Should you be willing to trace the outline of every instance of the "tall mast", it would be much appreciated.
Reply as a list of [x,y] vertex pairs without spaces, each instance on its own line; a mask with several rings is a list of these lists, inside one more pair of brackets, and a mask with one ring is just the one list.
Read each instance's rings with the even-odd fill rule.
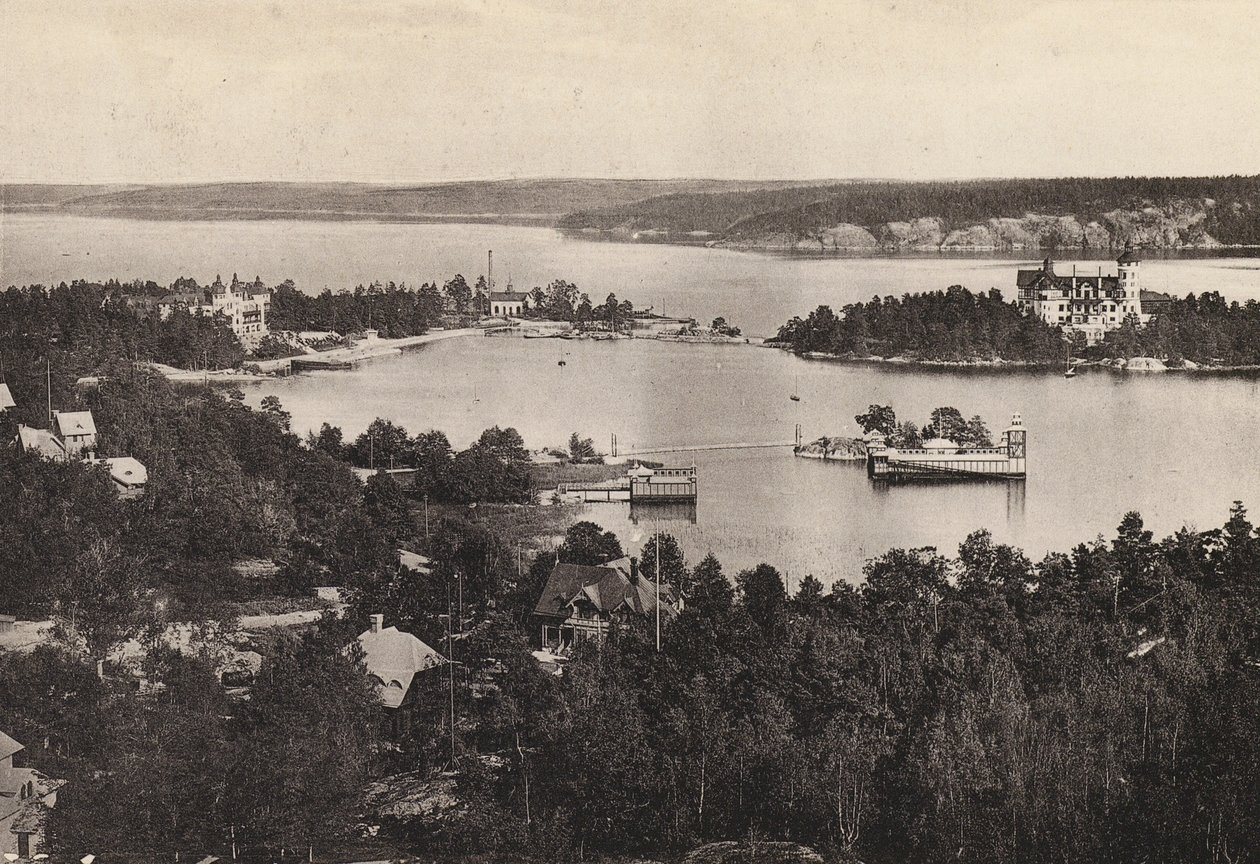
[[494,283],[493,274],[493,254],[492,250],[488,250],[488,257],[487,284],[487,293],[493,290]]
[[656,651],[660,652],[660,639],[661,635],[660,626],[660,582],[661,578],[660,565],[660,553],[661,535],[659,530],[656,537],[656,547],[655,552],[656,558],[655,607]]
[[47,418],[49,423],[51,424],[53,415],[52,416],[51,401],[51,382],[50,359],[46,358],[46,378],[47,400]]

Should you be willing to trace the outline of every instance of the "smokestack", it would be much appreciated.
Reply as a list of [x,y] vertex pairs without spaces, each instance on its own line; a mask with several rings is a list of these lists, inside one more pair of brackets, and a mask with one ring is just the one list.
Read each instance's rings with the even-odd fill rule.
[[383,629],[383,621],[384,617],[383,614],[374,614],[370,616],[371,626],[371,632],[378,633]]
[[630,582],[633,584],[637,584],[639,576],[638,557],[630,557]]

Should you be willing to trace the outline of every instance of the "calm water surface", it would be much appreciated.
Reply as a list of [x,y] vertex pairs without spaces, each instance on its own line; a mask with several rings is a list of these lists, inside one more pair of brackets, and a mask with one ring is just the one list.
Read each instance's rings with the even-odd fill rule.
[[[1159,535],[1189,524],[1205,528],[1221,524],[1234,498],[1260,507],[1260,414],[1256,379],[1177,375],[1131,376],[1084,372],[1070,382],[1056,375],[911,370],[808,362],[774,350],[746,347],[475,338],[435,343],[406,356],[373,361],[352,372],[313,374],[251,388],[253,400],[273,392],[281,397],[301,431],[329,421],[355,436],[378,414],[417,430],[437,427],[462,447],[489,425],[516,425],[532,448],[560,444],[575,430],[605,445],[614,432],[625,447],[790,439],[799,421],[807,437],[856,433],[852,417],[872,402],[893,403],[901,416],[921,422],[934,406],[949,405],[985,416],[996,432],[1019,410],[1030,430],[1030,476],[1025,483],[874,487],[860,467],[794,459],[786,449],[697,453],[653,458],[700,465],[702,492],[694,523],[642,515],[635,525],[625,504],[588,505],[589,515],[626,538],[663,527],[679,535],[691,558],[713,549],[731,569],[768,559],[798,579],[809,571],[825,579],[857,577],[863,560],[892,546],[933,545],[948,551],[979,525],[1036,555],[1112,532],[1125,511],[1138,508]],[[826,302],[834,306],[879,295],[944,288],[951,284],[1008,290],[1018,262],[945,257],[876,259],[798,259],[699,248],[583,242],[539,228],[328,222],[167,222],[35,215],[0,215],[0,285],[140,277],[166,283],[183,274],[205,281],[234,272],[273,283],[292,277],[304,290],[341,289],[376,279],[415,282],[482,273],[487,248],[520,288],[568,278],[597,300],[609,293],[706,319],[721,313],[753,334],[770,334],[786,319]],[[1177,292],[1218,290],[1231,299],[1260,298],[1260,261],[1246,257],[1148,261],[1143,267],[1146,287]],[[788,400],[798,376],[802,402]],[[560,350],[570,351],[565,368],[557,365]]]
[[[151,279],[165,285],[184,274],[208,284],[216,274],[260,277],[269,285],[291,278],[305,291],[340,290],[376,280],[402,282],[444,281],[459,272],[471,281],[485,270],[486,250],[494,249],[498,279],[510,274],[516,287],[528,289],[560,277],[576,284],[598,302],[609,294],[707,321],[720,314],[753,335],[772,335],[791,315],[803,315],[824,302],[836,306],[878,295],[934,290],[960,283],[974,290],[1010,289],[1018,262],[943,256],[920,258],[789,258],[716,249],[593,242],[566,238],[549,229],[524,227],[283,221],[233,222],[170,222],[36,214],[0,215],[0,285],[61,282],[76,279]],[[1145,287],[1178,292],[1218,290],[1232,299],[1260,298],[1260,259],[1212,258],[1146,262]],[[1083,272],[1095,272],[1100,262],[1078,262]],[[1068,273],[1074,262],[1064,261],[1059,270]]]
[[[712,550],[731,568],[769,560],[797,579],[810,572],[825,580],[858,578],[863,560],[890,547],[930,545],[952,553],[967,533],[980,526],[1037,556],[1112,532],[1126,510],[1138,509],[1158,535],[1188,524],[1206,529],[1223,523],[1232,500],[1255,501],[1260,485],[1260,382],[1251,378],[1083,372],[1070,382],[1057,375],[983,372],[929,372],[803,360],[773,349],[743,346],[694,346],[644,341],[605,343],[475,337],[435,343],[403,356],[372,361],[351,372],[313,373],[250,388],[251,402],[275,392],[301,432],[329,421],[355,436],[375,416],[388,417],[412,430],[443,429],[460,448],[492,424],[517,426],[531,448],[561,444],[576,430],[605,447],[615,432],[622,450],[689,444],[789,440],[798,421],[807,437],[857,433],[853,417],[873,402],[895,404],[900,416],[921,420],[940,404],[983,415],[996,432],[1019,410],[1029,429],[1029,479],[1019,482],[887,486],[872,484],[860,466],[794,458],[788,448],[652,456],[669,464],[698,464],[702,489],[694,524],[681,513],[631,515],[626,503],[586,504],[588,516],[626,539],[662,528],[679,536],[690,559]],[[799,377],[801,402],[788,399]],[[560,350],[567,351],[565,368],[557,365]]]

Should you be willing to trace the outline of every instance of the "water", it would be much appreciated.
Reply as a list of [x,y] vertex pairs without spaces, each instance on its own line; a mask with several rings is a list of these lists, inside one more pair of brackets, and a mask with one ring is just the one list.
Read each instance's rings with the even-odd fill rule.
[[[1021,546],[1036,556],[1112,533],[1126,510],[1138,509],[1158,536],[1188,525],[1204,529],[1222,524],[1233,499],[1255,501],[1260,485],[1260,381],[1254,378],[1167,374],[1139,376],[1084,370],[1070,382],[1058,375],[979,371],[929,371],[809,361],[772,349],[749,346],[701,346],[641,341],[609,343],[474,337],[434,343],[400,357],[376,359],[351,372],[313,373],[250,388],[250,401],[278,394],[300,432],[330,421],[353,437],[378,415],[411,429],[442,428],[460,448],[492,424],[516,426],[531,448],[563,444],[574,430],[606,447],[615,432],[621,449],[712,443],[790,440],[798,421],[807,437],[857,433],[853,417],[874,402],[895,405],[900,416],[922,422],[934,407],[949,405],[984,416],[997,434],[1019,410],[1029,429],[1029,473],[1027,481],[889,486],[869,482],[862,466],[794,458],[789,448],[652,455],[666,464],[698,464],[701,491],[693,525],[686,512],[641,515],[635,524],[625,503],[587,504],[585,515],[627,540],[660,529],[676,534],[692,561],[712,549],[730,569],[769,560],[796,580],[811,572],[825,581],[859,578],[864,560],[893,546],[934,546],[950,554],[971,529],[987,526],[998,540]],[[799,377],[800,403],[788,399]],[[557,365],[560,350],[568,351],[565,368]]]
[[[643,516],[634,524],[626,504],[588,504],[588,515],[628,541],[661,528],[678,534],[692,560],[711,549],[732,569],[770,560],[797,580],[810,571],[824,580],[856,579],[864,560],[892,546],[932,545],[950,553],[969,531],[980,526],[1038,556],[1112,531],[1126,510],[1138,509],[1159,536],[1185,525],[1206,528],[1221,525],[1234,498],[1260,508],[1260,412],[1253,378],[1172,375],[1130,376],[1084,371],[1070,382],[1057,375],[917,370],[809,362],[765,348],[478,338],[439,342],[402,357],[376,360],[350,373],[315,373],[251,388],[250,400],[278,394],[302,431],[329,421],[354,436],[379,414],[416,430],[440,428],[460,447],[492,424],[517,426],[531,447],[562,444],[575,430],[605,446],[613,432],[626,447],[790,439],[798,421],[807,436],[856,434],[852,416],[875,402],[895,405],[900,416],[922,422],[934,406],[949,405],[985,416],[996,433],[1019,410],[1030,430],[1029,479],[1022,484],[872,486],[861,467],[796,459],[786,449],[695,453],[653,459],[700,466],[701,495],[694,521]],[[770,334],[786,319],[826,302],[836,306],[871,296],[942,288],[952,284],[1009,290],[1017,262],[946,257],[875,259],[798,259],[699,248],[584,242],[540,228],[328,222],[162,222],[26,214],[0,216],[0,285],[75,279],[143,278],[165,283],[187,273],[203,281],[234,272],[271,283],[292,277],[305,290],[348,287],[376,279],[415,282],[482,273],[486,249],[494,249],[500,278],[510,271],[518,288],[565,277],[599,300],[608,293],[705,319],[721,314],[753,334]],[[1218,290],[1231,299],[1260,298],[1260,261],[1225,257],[1144,263],[1144,287],[1175,292]],[[566,367],[557,367],[558,351],[571,351]],[[801,401],[788,400],[799,375]]]
[[[498,281],[510,274],[516,287],[527,289],[561,277],[576,284],[597,303],[612,292],[643,307],[653,305],[670,313],[692,315],[705,322],[721,314],[751,335],[772,335],[785,320],[824,303],[836,306],[881,295],[941,289],[958,283],[977,291],[997,287],[1010,293],[1017,261],[945,256],[885,258],[793,258],[696,247],[604,243],[570,239],[548,229],[485,225],[275,221],[170,222],[40,214],[1,214],[0,219],[0,286],[88,279],[150,279],[166,285],[185,274],[205,283],[236,271],[244,280],[259,276],[270,285],[291,277],[305,291],[349,288],[376,280],[402,282],[444,281],[459,271],[471,281],[485,271],[486,251],[493,248]],[[1144,265],[1144,288],[1177,292],[1218,290],[1232,299],[1260,298],[1260,260],[1243,258],[1152,260]],[[1095,272],[1100,262],[1082,261],[1082,272]],[[1059,272],[1069,272],[1073,262],[1063,261]]]

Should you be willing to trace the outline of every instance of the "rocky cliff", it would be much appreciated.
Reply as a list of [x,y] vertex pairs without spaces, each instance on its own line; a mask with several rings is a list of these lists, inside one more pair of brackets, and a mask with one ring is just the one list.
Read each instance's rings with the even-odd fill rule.
[[945,219],[933,216],[867,225],[845,223],[797,230],[747,233],[714,241],[709,245],[746,249],[787,250],[799,252],[878,251],[938,251],[1105,250],[1122,248],[1130,242],[1148,249],[1216,248],[1222,245],[1207,231],[1208,205],[1177,202],[1162,206],[1148,206],[1137,209],[1111,209],[1094,220],[1077,216],[1028,213],[1020,218],[1001,217],[964,225],[950,225]]
[[658,196],[633,203],[572,213],[560,220],[560,228],[606,239],[651,242],[707,243],[727,247],[816,253],[850,250],[855,252],[969,250],[1081,250],[1110,251],[1132,242],[1150,249],[1210,248],[1216,246],[1260,246],[1260,177],[1254,176],[1181,178],[1151,177],[1030,179],[902,182],[896,181],[859,181],[785,188]]

